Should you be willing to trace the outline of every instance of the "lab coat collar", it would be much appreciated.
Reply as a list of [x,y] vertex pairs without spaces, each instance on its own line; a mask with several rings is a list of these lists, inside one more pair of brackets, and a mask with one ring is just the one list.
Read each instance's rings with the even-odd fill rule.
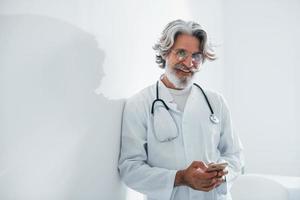
[[173,98],[171,94],[168,89],[162,81],[163,80],[159,80],[159,98],[164,100],[166,104],[167,103],[171,103],[173,102],[175,103]]
[[[175,110],[173,111],[181,112],[177,109],[177,105],[174,100],[169,90],[162,81],[160,78],[158,86],[159,92],[159,98],[163,100],[164,100],[164,101],[170,109]],[[191,86],[189,87],[192,87],[192,90],[190,94],[190,96],[193,90],[193,87]],[[189,97],[187,100],[188,101]]]

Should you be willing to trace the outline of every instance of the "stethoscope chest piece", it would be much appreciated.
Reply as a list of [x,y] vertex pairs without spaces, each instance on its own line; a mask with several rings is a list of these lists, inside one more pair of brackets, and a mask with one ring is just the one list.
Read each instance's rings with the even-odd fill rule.
[[219,123],[219,119],[217,118],[215,114],[211,114],[210,117],[211,122],[215,124],[218,124]]

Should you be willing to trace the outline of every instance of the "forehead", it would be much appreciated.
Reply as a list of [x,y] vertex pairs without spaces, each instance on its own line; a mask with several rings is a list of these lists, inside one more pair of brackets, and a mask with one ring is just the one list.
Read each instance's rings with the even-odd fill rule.
[[187,34],[179,34],[176,39],[172,48],[175,49],[183,49],[187,50],[191,52],[197,52],[201,50],[199,49],[200,43],[198,39],[194,36]]

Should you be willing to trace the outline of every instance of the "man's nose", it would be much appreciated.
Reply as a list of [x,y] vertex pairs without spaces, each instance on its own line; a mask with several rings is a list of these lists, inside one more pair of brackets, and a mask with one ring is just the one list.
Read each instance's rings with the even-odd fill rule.
[[193,67],[192,57],[190,55],[186,57],[183,63],[186,67],[190,68]]

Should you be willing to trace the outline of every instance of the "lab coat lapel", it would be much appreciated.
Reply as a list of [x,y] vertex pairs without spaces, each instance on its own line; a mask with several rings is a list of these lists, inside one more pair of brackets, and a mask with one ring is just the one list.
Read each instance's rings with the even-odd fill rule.
[[186,155],[186,159],[187,163],[185,164],[189,164],[195,160],[195,158],[198,158],[201,153],[200,149],[198,152],[197,148],[203,148],[198,146],[201,145],[195,141],[201,141],[201,132],[203,131],[203,127],[201,121],[201,111],[203,111],[203,96],[202,96],[200,91],[197,87],[193,85],[192,88],[191,92],[187,100],[184,111],[183,115],[182,124],[183,140],[184,140]]
[[[193,122],[197,124],[200,122],[201,123],[205,123],[203,124],[210,122],[208,120],[211,113],[210,112],[209,107],[206,101],[204,96],[201,91],[197,86],[193,85],[192,88],[191,92],[187,100],[184,111],[183,117],[186,121]],[[214,106],[214,104],[211,105]]]
[[209,118],[210,114],[211,114],[207,103],[204,96],[201,91],[197,86],[193,85],[192,88],[191,92],[188,98],[185,106],[183,118],[185,118],[185,120],[194,122],[198,124],[199,122],[204,123],[208,123],[207,121]]
[[199,101],[202,98],[198,96],[200,95],[199,94],[197,88],[193,85],[189,96],[187,100],[183,114],[183,122],[185,125],[189,125],[187,126],[188,128],[192,127],[190,125],[192,125],[191,122],[195,121],[195,117],[197,117],[197,113],[198,109],[201,104]]
[[163,100],[167,105],[169,108],[177,112],[179,112],[178,108],[177,110],[177,105],[174,100],[168,89],[160,79],[159,82],[159,98]]

